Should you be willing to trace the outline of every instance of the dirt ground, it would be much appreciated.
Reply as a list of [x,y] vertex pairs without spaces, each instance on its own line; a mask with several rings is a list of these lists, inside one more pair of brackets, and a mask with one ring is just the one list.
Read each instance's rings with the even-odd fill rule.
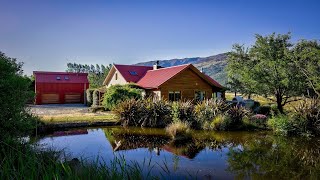
[[[89,111],[89,108],[84,105],[80,104],[51,104],[49,105],[29,105],[28,107],[31,112],[32,113],[39,118],[40,121],[46,124],[54,125],[58,125],[62,127],[71,127],[86,126],[90,126],[97,123],[100,125],[110,125],[110,123],[113,125],[118,122],[117,117],[112,112],[108,111],[101,111],[93,112]],[[76,124],[76,126],[73,125]]]

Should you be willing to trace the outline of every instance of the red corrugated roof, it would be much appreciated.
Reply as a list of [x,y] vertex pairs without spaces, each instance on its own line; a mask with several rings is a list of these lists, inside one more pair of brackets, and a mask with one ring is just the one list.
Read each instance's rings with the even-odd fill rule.
[[137,83],[140,86],[144,88],[149,89],[157,88],[162,84],[180,72],[185,69],[189,67],[192,64],[186,64],[184,65],[176,66],[154,70],[149,70]]
[[[33,73],[35,77],[35,82],[38,83],[89,83],[87,77],[88,74],[86,73],[79,73],[61,72],[50,72],[38,71],[34,71]],[[60,80],[56,79],[60,76]]]
[[[137,82],[145,75],[148,70],[152,70],[154,68],[150,66],[146,66],[128,65],[122,65],[114,64],[115,67],[121,74],[127,82],[132,82],[136,83]],[[133,74],[129,72],[131,72],[136,72]]]

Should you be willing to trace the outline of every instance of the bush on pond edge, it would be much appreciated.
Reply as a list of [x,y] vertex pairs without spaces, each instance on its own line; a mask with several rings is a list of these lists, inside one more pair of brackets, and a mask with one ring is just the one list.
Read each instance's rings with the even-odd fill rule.
[[171,123],[171,119],[170,115],[171,109],[167,101],[156,101],[151,98],[148,98],[143,100],[141,99],[137,99],[139,100],[132,99],[126,100],[118,104],[116,108],[114,108],[114,110],[115,114],[119,117],[120,121],[123,126],[131,126],[154,127],[164,127],[168,124]]
[[320,99],[303,99],[295,108],[294,106],[294,110],[291,114],[287,115],[282,115],[280,114],[269,119],[268,121],[268,125],[276,134],[285,135],[292,135],[296,134],[306,136],[314,135],[318,135],[320,132]]

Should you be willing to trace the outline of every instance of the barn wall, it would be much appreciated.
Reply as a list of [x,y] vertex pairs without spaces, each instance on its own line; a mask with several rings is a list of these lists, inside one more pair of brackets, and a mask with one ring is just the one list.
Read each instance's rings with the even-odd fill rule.
[[65,94],[72,93],[80,93],[81,95],[81,103],[84,103],[84,94],[85,90],[89,88],[89,84],[79,83],[36,83],[36,87],[35,85],[36,91],[36,104],[41,104],[42,100],[41,98],[42,94],[51,94],[49,93],[55,94],[59,94],[59,103],[63,104],[65,101],[64,96],[65,98]]
[[212,88],[209,84],[200,77],[194,72],[190,69],[187,69],[179,74],[175,77],[167,81],[167,82],[160,86],[161,94],[162,98],[168,101],[169,91],[181,91],[181,99],[184,100],[193,100],[195,97],[195,91],[199,90],[204,91],[206,91],[206,98],[211,98],[213,93]]

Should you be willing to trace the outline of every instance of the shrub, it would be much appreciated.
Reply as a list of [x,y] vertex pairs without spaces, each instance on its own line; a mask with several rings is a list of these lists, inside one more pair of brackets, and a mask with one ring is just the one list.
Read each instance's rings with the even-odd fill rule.
[[129,99],[119,103],[118,105],[117,103],[117,108],[114,109],[115,114],[119,117],[120,121],[123,126],[137,126],[141,125],[143,120],[142,118],[146,112],[144,105],[142,101],[142,100]]
[[171,107],[171,114],[173,122],[177,122],[180,121],[180,107],[179,102],[172,102]]
[[266,126],[267,120],[267,116],[262,114],[257,114],[252,116],[251,116],[250,120],[249,120],[252,125],[253,123],[253,125],[261,128],[265,128]]
[[226,113],[226,116],[229,117],[225,119],[228,120],[228,123],[224,124],[226,125],[225,129],[227,130],[240,128],[242,126],[243,122],[243,118],[249,116],[251,112],[247,109],[243,107],[239,106],[235,106],[230,108],[229,109]]
[[15,59],[8,57],[4,54],[0,52],[0,101],[1,99],[0,108],[1,111],[0,116],[0,139],[7,137],[11,137],[15,138],[18,136],[22,136],[31,130],[36,127],[36,118],[29,114],[28,110],[26,108],[26,104],[29,99],[34,97],[34,92],[30,91],[30,86],[31,82],[29,78],[22,76],[22,67],[23,63],[17,63]]
[[303,99],[295,108],[294,106],[293,118],[299,125],[299,126],[303,132],[310,131],[313,133],[319,133],[320,131],[320,99]]
[[250,109],[254,110],[260,107],[260,105],[261,107],[260,102],[256,101],[254,101],[254,104],[252,108]]
[[88,107],[92,106],[93,102],[93,95],[94,89],[87,89],[86,92],[86,104]]
[[255,111],[255,113],[260,114],[266,115],[266,116],[270,114],[271,110],[271,107],[269,106],[262,106],[258,107]]
[[178,102],[174,102],[170,105],[172,106],[171,113],[172,118],[174,122],[180,121],[184,122],[188,122],[191,127],[196,127],[197,125],[195,121],[194,110],[194,106],[192,102],[190,101],[176,101]]
[[273,116],[276,116],[280,114],[280,112],[276,104],[272,104],[270,107],[270,112],[271,112]]
[[208,130],[224,130],[225,116],[221,114],[220,114],[216,116],[215,116],[211,122],[205,122],[203,126],[203,129]]
[[220,100],[219,100],[209,99],[211,100],[206,100],[199,103],[195,106],[194,111],[196,118],[199,124],[204,125],[205,122],[210,122],[213,118],[219,114],[223,113],[227,110],[228,106],[224,101]]
[[275,134],[283,135],[287,135],[295,133],[297,133],[297,130],[292,119],[288,116],[284,115],[278,115],[280,116],[275,116],[270,119],[269,119],[267,123],[269,127],[273,130]]
[[172,123],[168,126],[167,125],[166,131],[173,139],[178,140],[182,140],[190,137],[190,126],[188,122],[177,121]]
[[106,109],[113,110],[114,110],[117,104],[125,100],[132,99],[141,99],[142,95],[141,96],[142,91],[140,89],[132,88],[128,85],[116,85],[109,87],[104,95],[103,104],[103,105]]
[[318,99],[303,99],[298,105],[294,107],[294,111],[290,115],[284,116],[286,115],[279,115],[272,118],[268,121],[268,126],[273,129],[273,130],[276,134],[285,135],[292,135],[296,134],[301,135],[306,135],[306,136],[318,134],[320,131],[320,100]]
[[161,100],[154,100],[150,98],[144,100],[138,99],[139,100],[134,99],[126,100],[122,102],[119,103],[114,110],[114,111],[119,118],[122,125],[127,126],[132,126],[155,127],[164,127],[170,123],[171,123],[170,110],[171,112],[170,107],[168,102]]
[[148,98],[144,100],[142,100],[145,111],[145,114],[144,114],[140,117],[143,118],[143,122],[142,122],[141,126],[154,127],[164,127],[170,123],[172,122],[170,115],[171,110],[168,102],[163,100],[156,100],[152,98]]

